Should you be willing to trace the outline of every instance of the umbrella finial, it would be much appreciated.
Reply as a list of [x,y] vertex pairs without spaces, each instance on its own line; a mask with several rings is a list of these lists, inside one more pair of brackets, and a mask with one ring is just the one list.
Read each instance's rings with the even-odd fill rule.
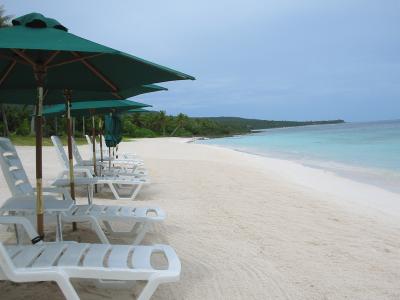
[[48,18],[43,15],[42,14],[33,12],[14,19],[12,20],[12,24],[15,26],[24,26],[32,28],[52,28],[62,30],[67,32],[69,30],[68,29],[56,20],[51,18]]

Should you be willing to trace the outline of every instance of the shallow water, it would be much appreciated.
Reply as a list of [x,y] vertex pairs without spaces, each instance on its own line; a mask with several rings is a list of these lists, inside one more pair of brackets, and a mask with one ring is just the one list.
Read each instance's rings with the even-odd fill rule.
[[389,121],[362,123],[350,123],[327,125],[319,125],[274,129],[270,129],[248,135],[198,141],[202,143],[217,145],[255,154],[292,160],[299,162],[305,165],[333,171],[341,175],[372,184],[400,193],[400,120]]

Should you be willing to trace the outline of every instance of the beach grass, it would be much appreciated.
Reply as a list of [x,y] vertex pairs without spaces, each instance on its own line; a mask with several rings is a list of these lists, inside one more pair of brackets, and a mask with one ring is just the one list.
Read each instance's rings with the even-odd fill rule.
[[[21,146],[35,146],[36,140],[35,136],[27,136],[15,135],[11,135],[10,138],[14,145]],[[43,146],[53,146],[53,144],[50,138],[48,137],[44,137],[43,140]],[[85,138],[81,137],[74,137],[75,140],[78,145],[86,144],[87,143]],[[61,139],[64,145],[68,144],[67,143],[67,137],[62,135]]]

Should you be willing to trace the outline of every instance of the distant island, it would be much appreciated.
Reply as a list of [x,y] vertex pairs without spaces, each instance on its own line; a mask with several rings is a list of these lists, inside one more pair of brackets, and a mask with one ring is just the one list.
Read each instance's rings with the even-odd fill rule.
[[237,117],[192,117],[182,114],[175,116],[169,116],[162,112],[151,112],[153,113],[129,115],[124,116],[123,120],[125,136],[134,137],[148,137],[169,136],[190,137],[194,136],[213,137],[220,137],[251,133],[254,130],[288,127],[299,126],[312,125],[333,124],[344,123],[344,120],[305,121],[277,121],[271,120],[249,119]]
[[[137,113],[121,115],[124,137],[158,137],[167,136],[190,137],[195,136],[218,137],[249,133],[254,130],[299,126],[343,123],[343,120],[307,121],[282,121],[240,118],[241,117],[190,117],[181,113],[176,116],[168,115],[163,111],[152,111],[147,113]],[[34,134],[31,125],[31,118],[33,107],[29,106],[7,105],[1,105],[1,115],[0,130],[5,136],[18,137],[28,136]],[[54,134],[64,136],[65,134],[65,118],[57,117],[59,118],[46,118],[44,125],[44,135],[48,137]],[[91,122],[80,117],[74,119],[74,136],[79,137],[91,132]],[[96,119],[96,125],[101,116]]]
[[203,118],[196,118],[201,120],[204,119],[216,122],[218,124],[226,130],[230,132],[230,134],[240,134],[247,133],[258,130],[266,129],[279,128],[300,126],[315,125],[335,124],[344,123],[345,121],[340,119],[334,120],[312,121],[289,121],[285,120],[281,121],[272,120],[252,119],[243,118],[239,117],[205,117]]

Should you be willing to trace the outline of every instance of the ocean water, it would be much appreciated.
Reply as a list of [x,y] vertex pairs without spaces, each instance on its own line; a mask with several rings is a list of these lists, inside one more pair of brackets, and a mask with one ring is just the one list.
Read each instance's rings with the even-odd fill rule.
[[291,160],[298,162],[311,167],[320,168],[357,180],[382,187],[389,190],[400,193],[400,120],[388,121],[362,123],[350,123],[326,125],[318,125],[264,130],[260,132],[247,135],[198,141],[202,143],[217,145],[255,154]]

